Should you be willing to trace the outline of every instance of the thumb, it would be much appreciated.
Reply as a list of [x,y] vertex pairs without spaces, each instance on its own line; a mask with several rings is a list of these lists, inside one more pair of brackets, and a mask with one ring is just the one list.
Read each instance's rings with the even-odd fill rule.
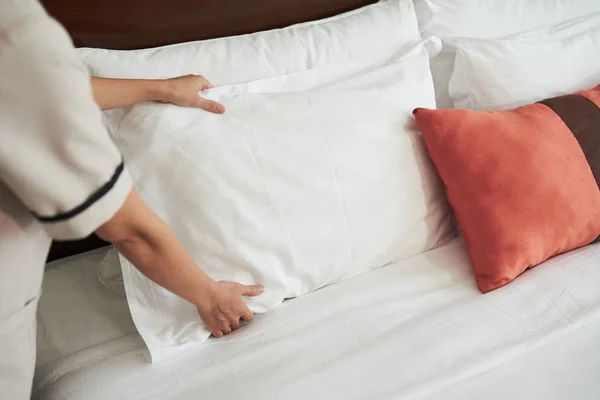
[[240,291],[242,296],[246,296],[251,297],[258,296],[264,292],[264,287],[261,285],[240,285]]
[[219,114],[221,114],[225,112],[225,107],[221,104],[217,102],[212,100],[208,100],[199,96],[198,97],[197,101],[196,99],[195,107],[203,109],[212,113]]

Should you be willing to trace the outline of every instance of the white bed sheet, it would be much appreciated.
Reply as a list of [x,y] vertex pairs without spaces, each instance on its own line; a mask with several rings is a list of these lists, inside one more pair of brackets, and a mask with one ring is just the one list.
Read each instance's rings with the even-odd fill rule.
[[[78,336],[84,333],[81,324],[87,314],[94,322],[89,327],[104,334],[95,334],[94,340],[100,342],[75,351],[64,347],[39,363],[34,384],[34,399],[90,400],[97,399],[339,399],[560,399],[597,400],[600,396],[600,243],[553,259],[527,272],[509,285],[485,295],[479,294],[473,280],[463,240],[457,239],[443,247],[290,301],[270,313],[258,316],[252,324],[226,338],[208,341],[206,346],[155,364],[145,361],[143,340],[124,322],[123,311],[127,306],[124,299],[91,282],[95,276],[94,261],[62,266],[54,271],[67,277],[51,283],[46,279],[40,314],[46,325],[61,324],[52,328],[52,335],[76,328]],[[72,304],[75,310],[69,319],[64,309],[53,309],[46,301],[52,297],[56,304]],[[109,311],[114,306],[115,317],[102,316],[111,327],[102,330],[98,310]],[[47,328],[44,340],[52,340]],[[66,288],[57,283],[71,281]]]

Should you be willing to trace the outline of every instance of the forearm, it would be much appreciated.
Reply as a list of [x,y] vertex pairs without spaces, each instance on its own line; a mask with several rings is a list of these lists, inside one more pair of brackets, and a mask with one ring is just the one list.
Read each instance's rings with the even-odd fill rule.
[[215,282],[200,269],[169,227],[142,202],[137,193],[133,191],[123,207],[117,215],[115,220],[100,228],[97,233],[100,237],[112,243],[137,269],[154,282],[197,306],[204,305],[210,299],[210,291]]
[[167,80],[122,79],[104,78],[92,77],[91,82],[94,99],[102,110],[107,110],[121,107],[134,105],[144,101],[163,101],[165,95]]
[[127,106],[132,106],[144,101],[154,101],[174,104],[179,106],[200,108],[212,113],[221,114],[225,112],[225,106],[215,101],[204,99],[199,93],[213,87],[211,83],[200,75],[186,75],[174,78],[150,80],[138,79],[118,79],[91,77],[91,83],[94,99],[101,109],[105,110]]
[[141,235],[136,239],[115,244],[118,251],[137,267],[137,269],[150,279],[173,293],[197,306],[204,304],[207,300],[212,281],[193,261],[186,251],[172,235],[163,233],[162,240],[146,238]]

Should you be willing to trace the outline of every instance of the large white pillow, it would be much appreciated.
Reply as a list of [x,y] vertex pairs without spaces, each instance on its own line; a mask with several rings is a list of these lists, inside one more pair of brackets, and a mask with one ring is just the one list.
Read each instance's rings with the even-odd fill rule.
[[454,71],[449,86],[449,92],[456,107],[481,110],[509,109],[551,97],[562,95],[593,87],[600,84],[600,29],[574,34],[577,30],[572,25],[551,33],[544,30],[537,35],[530,35],[516,39],[492,40],[460,39],[455,42],[457,52]]
[[[265,284],[265,294],[247,301],[255,312],[265,312],[284,301],[340,280],[354,276],[438,246],[455,235],[443,189],[410,112],[416,107],[435,107],[435,103],[426,47],[420,44],[397,61],[359,74],[348,72],[347,64],[302,72],[251,83],[218,88],[209,94],[227,107],[227,113],[219,116],[199,110],[152,104],[133,107],[113,134],[141,196],[173,229],[199,265],[214,279]],[[137,328],[148,345],[153,362],[202,343],[209,335],[193,306],[151,282],[122,258],[123,275],[130,309]],[[284,87],[292,92],[277,93]],[[314,90],[297,91],[308,86]]]
[[[415,0],[415,8],[421,33],[424,37],[437,36],[445,42],[450,38],[500,39],[531,31],[550,27],[600,11],[600,0]],[[454,69],[455,52],[445,43],[441,53],[430,61],[435,87],[438,106],[447,108],[455,106],[452,102],[448,92],[448,84]]]
[[[346,65],[342,70],[347,74],[358,73],[366,68],[378,66],[417,44],[421,39],[412,0],[387,0],[330,18],[296,25],[286,28],[246,35],[172,45],[157,48],[132,51],[122,51],[87,48],[78,49],[80,55],[94,75],[104,77],[131,78],[162,78],[191,73],[204,75],[216,86],[258,81],[249,85],[261,85],[263,91],[283,92],[292,89],[284,85],[282,75],[334,65]],[[121,271],[111,263],[105,263],[98,271],[103,283],[112,291],[120,292],[118,277]],[[112,133],[131,108],[122,108],[104,113],[106,125]],[[320,82],[304,79],[295,83],[295,90],[307,90]],[[320,81],[334,82],[340,76],[321,76]],[[273,77],[277,83],[267,86],[267,77]]]
[[187,74],[203,74],[216,86],[235,84],[319,67],[347,62],[360,61],[365,65],[377,65],[387,60],[403,48],[409,48],[421,40],[412,0],[388,0],[330,18],[259,33],[172,45],[156,48],[131,51],[121,51],[86,48],[78,49],[79,53],[94,75],[104,77],[127,78],[164,78]]

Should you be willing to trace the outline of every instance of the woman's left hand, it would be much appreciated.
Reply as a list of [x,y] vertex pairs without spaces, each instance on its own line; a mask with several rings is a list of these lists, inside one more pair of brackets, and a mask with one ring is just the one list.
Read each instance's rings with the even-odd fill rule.
[[173,78],[162,81],[164,85],[164,92],[160,99],[161,102],[171,103],[183,107],[194,107],[203,109],[216,114],[221,114],[225,112],[225,107],[221,104],[215,101],[203,98],[199,93],[204,90],[214,87],[207,79],[200,75],[186,75],[179,77]]

